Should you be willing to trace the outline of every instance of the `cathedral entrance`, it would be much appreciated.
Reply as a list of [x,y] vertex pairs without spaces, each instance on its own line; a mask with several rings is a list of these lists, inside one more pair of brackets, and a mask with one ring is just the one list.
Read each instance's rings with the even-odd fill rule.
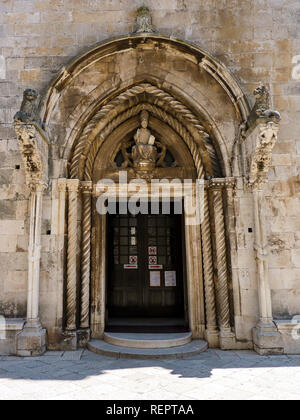
[[179,320],[183,323],[185,313],[184,309],[185,295],[184,279],[185,273],[183,256],[184,242],[182,215],[174,214],[174,205],[170,206],[170,214],[162,214],[161,208],[159,214],[120,214],[108,216],[108,236],[107,311],[108,323],[117,323],[117,318],[131,318],[127,324],[132,325],[132,318],[147,319],[145,323],[149,326],[152,318],[165,318]]

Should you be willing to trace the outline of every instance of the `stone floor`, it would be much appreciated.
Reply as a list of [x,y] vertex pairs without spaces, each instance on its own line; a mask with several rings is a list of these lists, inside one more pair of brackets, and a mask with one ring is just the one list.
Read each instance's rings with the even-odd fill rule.
[[113,359],[97,355],[88,351],[66,352],[47,352],[44,356],[33,358],[0,357],[0,400],[11,399],[114,399],[153,400],[173,399],[177,400],[192,399],[300,399],[300,356],[274,356],[264,357],[249,351],[229,351],[209,350],[204,353],[184,359],[149,360]]

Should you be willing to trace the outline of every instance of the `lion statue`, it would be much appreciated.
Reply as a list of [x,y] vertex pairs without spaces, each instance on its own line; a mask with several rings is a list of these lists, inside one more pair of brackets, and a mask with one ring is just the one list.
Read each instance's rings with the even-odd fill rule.
[[281,118],[280,113],[274,110],[270,109],[270,94],[268,89],[265,85],[261,84],[254,90],[253,94],[256,101],[254,107],[251,112],[251,119],[264,118],[278,123]]
[[21,106],[20,111],[18,111],[14,117],[14,121],[17,122],[27,123],[31,123],[33,122],[38,124],[41,125],[41,120],[38,113],[36,102],[38,97],[38,93],[35,90],[31,89],[26,89],[23,94],[23,100]]

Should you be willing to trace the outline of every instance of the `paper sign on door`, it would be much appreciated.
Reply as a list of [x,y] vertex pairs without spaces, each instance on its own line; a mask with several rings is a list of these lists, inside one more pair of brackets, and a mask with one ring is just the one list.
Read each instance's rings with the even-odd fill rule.
[[159,271],[153,271],[151,272],[150,273],[150,287],[160,287],[161,284],[160,273]]
[[165,286],[168,287],[176,287],[176,271],[165,271]]

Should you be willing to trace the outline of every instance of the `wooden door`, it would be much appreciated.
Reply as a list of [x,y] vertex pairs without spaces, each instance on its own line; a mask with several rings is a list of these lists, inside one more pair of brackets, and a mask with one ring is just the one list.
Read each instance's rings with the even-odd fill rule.
[[131,215],[109,215],[108,220],[108,297],[107,308],[109,317],[182,317],[184,312],[184,301],[182,243],[182,215],[167,215]]

